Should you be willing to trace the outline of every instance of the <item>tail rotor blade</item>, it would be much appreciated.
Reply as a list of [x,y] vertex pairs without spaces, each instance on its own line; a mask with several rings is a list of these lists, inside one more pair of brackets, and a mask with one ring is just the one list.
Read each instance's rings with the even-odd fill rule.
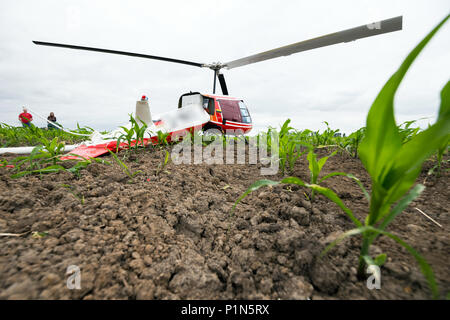
[[307,40],[299,42],[242,58],[225,63],[224,66],[228,69],[234,68],[258,62],[283,56],[287,56],[295,53],[332,45],[340,43],[348,42],[363,38],[382,34],[402,30],[402,16],[392,18],[342,31]]
[[143,54],[128,52],[113,50],[97,48],[73,45],[56,43],[45,42],[37,41],[33,41],[34,44],[39,45],[65,48],[81,50],[92,51],[105,53],[123,55],[136,57],[143,58],[158,60],[170,62],[184,64],[199,67],[204,67],[206,64],[183,60],[151,55]]

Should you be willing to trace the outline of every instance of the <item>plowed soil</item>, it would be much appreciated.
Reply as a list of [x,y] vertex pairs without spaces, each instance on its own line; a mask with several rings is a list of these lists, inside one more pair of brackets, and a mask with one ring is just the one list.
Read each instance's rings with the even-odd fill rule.
[[[319,194],[312,205],[306,196],[308,190],[292,185],[282,185],[262,188],[246,197],[231,216],[231,208],[238,197],[255,181],[262,178],[280,180],[281,176],[260,176],[260,165],[175,165],[171,162],[159,173],[157,169],[165,154],[163,150],[149,149],[131,155],[125,162],[133,171],[141,170],[132,183],[110,156],[104,158],[112,164],[92,164],[77,177],[67,172],[11,179],[11,169],[0,167],[0,233],[13,233],[21,236],[0,236],[0,299],[430,299],[431,295],[427,283],[413,257],[389,238],[380,237],[372,248],[372,254],[387,253],[388,261],[381,269],[381,289],[368,290],[365,280],[357,280],[356,273],[361,237],[349,238],[320,259],[320,252],[343,231],[353,228],[352,221],[333,203]],[[426,175],[433,163],[427,162],[418,181],[426,185],[425,192],[404,211],[387,229],[399,236],[424,256],[433,269],[443,298],[450,290],[450,261],[448,173],[438,178]],[[323,183],[335,191],[361,220],[367,213],[367,201],[355,183],[344,177],[333,177]],[[360,161],[343,154],[329,158],[322,174],[339,171],[355,174],[368,188],[371,182]],[[77,265],[81,272],[81,289],[68,290],[66,273],[68,265]],[[309,181],[309,173],[306,158],[302,157],[297,161],[293,175]],[[417,211],[416,206],[441,224],[441,228]],[[320,150],[320,157],[328,153]],[[33,232],[45,232],[40,236]]]

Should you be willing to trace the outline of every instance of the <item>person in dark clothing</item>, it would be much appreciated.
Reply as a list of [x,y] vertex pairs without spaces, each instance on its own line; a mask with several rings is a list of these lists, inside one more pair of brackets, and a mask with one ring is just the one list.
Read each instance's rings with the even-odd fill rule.
[[48,129],[59,129],[52,123],[56,123],[56,118],[53,112],[51,112],[47,119],[50,121],[47,125]]

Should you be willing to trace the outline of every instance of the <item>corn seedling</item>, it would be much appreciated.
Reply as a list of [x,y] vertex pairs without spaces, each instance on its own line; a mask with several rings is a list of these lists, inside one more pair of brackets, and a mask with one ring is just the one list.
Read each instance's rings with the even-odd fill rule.
[[[372,179],[372,195],[370,199],[369,213],[364,225],[370,229],[359,229],[363,237],[363,243],[361,251],[360,265],[358,271],[361,276],[367,260],[363,258],[368,255],[369,247],[379,234],[386,234],[385,229],[390,222],[413,200],[419,195],[424,188],[422,185],[417,185],[405,196],[407,192],[413,185],[421,170],[422,163],[445,142],[450,132],[450,81],[446,84],[441,92],[441,104],[437,121],[434,125],[410,138],[408,142],[403,144],[402,135],[395,123],[393,102],[395,93],[403,78],[412,63],[420,52],[443,24],[449,19],[448,15],[437,27],[430,32],[408,56],[398,70],[385,85],[377,97],[368,114],[366,135],[360,146],[359,152],[361,160]],[[429,283],[434,295],[437,295],[437,287],[430,267],[412,251],[405,246],[418,260],[423,272]],[[403,199],[392,209],[392,205],[403,197]],[[377,230],[373,229],[377,223]],[[402,243],[393,238],[402,245]]]
[[157,140],[159,145],[164,146],[168,145],[168,139],[169,133],[165,133],[159,130],[157,133],[158,140]]
[[412,128],[411,126],[419,120],[422,120],[421,119],[415,120],[406,121],[399,125],[398,128],[399,133],[403,144],[409,141],[414,137],[420,132],[420,127],[418,127]]
[[[16,157],[12,162],[16,173],[11,176],[13,178],[19,178],[23,176],[37,174],[43,174],[54,173],[62,171],[67,171],[79,177],[80,175],[80,171],[85,168],[94,161],[98,163],[108,163],[100,159],[89,159],[83,158],[83,160],[79,160],[73,167],[67,169],[58,163],[66,162],[72,160],[60,160],[60,157],[64,144],[56,142],[56,138],[50,142],[42,140],[45,145],[38,146],[34,148],[29,156],[24,156]],[[74,154],[74,156],[79,157],[79,156]]]
[[[292,173],[296,160],[306,153],[306,151],[302,152],[301,147],[303,144],[301,138],[304,133],[300,132],[293,132],[294,128],[289,126],[291,120],[287,119],[281,127],[278,134],[279,150],[279,161],[281,173],[283,176],[287,166]],[[269,128],[266,134],[264,134],[260,137],[263,139],[267,139],[268,150],[271,150],[271,134],[277,134],[277,130],[273,128]]]
[[[279,153],[280,169],[282,174],[284,175],[286,163],[288,160],[288,153],[289,153],[288,149],[293,145],[291,141],[291,136],[288,132],[293,129],[293,128],[289,126],[289,124],[291,120],[289,119],[281,126],[279,134]],[[272,130],[273,132],[276,130]]]
[[345,145],[345,149],[355,158],[359,157],[358,156],[358,149],[361,142],[365,135],[365,132],[366,128],[364,127],[350,134],[346,140],[348,141],[347,145]]
[[[448,134],[446,139],[445,140],[444,138],[442,143],[439,147],[436,153],[436,158],[437,162],[436,166],[437,174],[439,177],[441,173],[442,164],[444,156],[447,153],[449,145],[450,139],[450,134]],[[441,96],[441,100],[443,100],[446,98],[443,96]],[[446,102],[442,102],[445,103],[450,103],[450,101]]]
[[135,135],[135,139],[136,137],[134,148],[136,152],[139,147],[139,143],[142,147],[146,146],[144,144],[144,136],[146,131],[148,127],[141,119],[137,119],[143,124],[141,127],[138,121],[130,114],[130,121],[132,125]]
[[442,25],[449,19],[450,14],[432,30],[407,57],[400,67],[386,83],[376,98],[369,111],[366,124],[366,134],[359,147],[359,154],[362,162],[371,177],[372,185],[371,197],[365,193],[369,201],[369,213],[363,223],[356,218],[353,213],[332,190],[315,184],[307,184],[295,177],[286,178],[279,182],[268,180],[261,180],[254,183],[236,202],[233,209],[240,200],[251,192],[263,186],[289,183],[307,187],[326,196],[341,208],[355,224],[356,228],[346,232],[324,250],[323,255],[345,238],[356,235],[362,235],[362,244],[359,260],[358,275],[363,278],[366,265],[382,265],[386,259],[386,254],[381,254],[373,259],[369,254],[369,248],[378,236],[383,235],[388,237],[404,247],[417,261],[423,274],[427,280],[434,298],[438,297],[439,293],[432,269],[423,257],[414,249],[397,236],[386,231],[387,226],[415,199],[421,194],[425,187],[420,184],[413,186],[421,170],[422,163],[441,146],[448,138],[450,131],[450,81],[445,85],[441,92],[441,102],[437,122],[427,129],[413,136],[408,142],[403,144],[402,136],[395,122],[394,113],[394,96],[403,78],[413,61]]
[[168,163],[170,159],[170,154],[166,149],[165,153],[165,157],[163,161],[159,164],[157,169],[156,171],[156,175],[159,175],[164,169]]
[[116,152],[118,152],[119,148],[120,145],[122,141],[126,141],[128,148],[131,148],[131,146],[133,139],[135,135],[135,132],[133,127],[129,128],[127,128],[123,126],[120,127],[126,132],[122,134],[121,134],[117,140],[116,147]]
[[[336,151],[331,154],[328,156],[322,157],[321,159],[317,160],[317,156],[313,149],[314,148],[311,148],[307,156],[308,164],[309,162],[310,178],[310,184],[313,185],[318,184],[318,179],[321,171],[323,167],[328,159],[336,154]],[[314,201],[314,190],[311,191],[311,196],[310,198],[311,202]],[[332,176],[328,175],[327,176],[321,179],[320,182],[321,182]]]
[[45,153],[48,158],[52,159],[54,165],[56,165],[58,155],[61,155],[64,150],[65,146],[64,143],[62,143],[58,142],[58,138],[56,137],[51,141],[46,140],[48,139],[43,138],[39,141],[43,144],[44,150],[40,150],[41,153]]
[[139,171],[132,172],[124,162],[119,159],[115,153],[108,149],[109,152],[113,158],[119,165],[122,169],[125,174],[129,177],[131,182],[132,182],[134,178],[137,174],[142,173],[142,171],[138,170]]
[[[145,123],[141,126],[137,120],[130,113],[130,119],[131,126],[132,127],[128,128],[124,126],[119,127],[123,129],[124,133],[119,136],[116,142],[116,152],[118,152],[120,145],[122,141],[126,141],[128,151],[129,150],[134,149],[136,152],[140,146],[145,148],[144,137],[148,127]],[[134,145],[133,143],[134,140]]]

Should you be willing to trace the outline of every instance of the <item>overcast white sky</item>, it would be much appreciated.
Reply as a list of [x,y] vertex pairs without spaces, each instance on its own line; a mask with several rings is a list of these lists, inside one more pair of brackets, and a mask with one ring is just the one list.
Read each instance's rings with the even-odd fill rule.
[[[34,45],[32,40],[64,43],[144,53],[207,63],[219,61],[224,62],[277,47],[333,32],[400,15],[404,17],[402,31],[323,48],[229,70],[224,70],[230,94],[242,98],[248,105],[256,130],[280,124],[289,117],[296,128],[324,129],[323,121],[328,121],[332,127],[348,133],[364,125],[366,113],[379,90],[409,52],[450,10],[450,2],[446,0],[370,1],[360,0],[284,1],[132,1],[1,0],[0,5],[0,122],[20,126],[17,117],[24,105],[46,116],[52,111],[64,126],[74,128],[77,122],[98,129],[112,129],[127,121],[127,114],[134,111],[135,101],[143,94],[149,95],[152,115],[175,109],[180,95],[189,91],[212,92],[212,70],[152,60]],[[439,91],[449,79],[450,25],[446,24],[417,60],[403,82],[396,99],[396,114],[398,122],[425,117],[430,119],[420,122],[423,126],[434,121],[439,103]],[[35,125],[44,126],[44,121],[36,119]]]

